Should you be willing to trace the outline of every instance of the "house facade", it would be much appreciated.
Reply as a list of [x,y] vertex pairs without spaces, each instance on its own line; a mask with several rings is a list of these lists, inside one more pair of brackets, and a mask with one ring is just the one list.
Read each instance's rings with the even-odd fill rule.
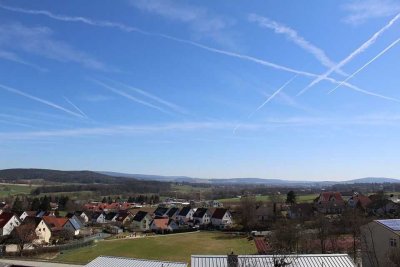
[[233,223],[232,215],[229,211],[229,210],[222,208],[217,208],[214,212],[211,218],[211,221],[212,225],[217,227],[223,229],[230,227]]
[[0,215],[0,235],[3,236],[9,235],[13,230],[14,228],[19,226],[21,223],[21,222],[18,217],[13,214],[14,213],[6,212],[2,212]]
[[361,227],[361,235],[362,267],[371,267],[378,266],[393,267],[397,266],[390,261],[390,253],[398,253],[400,246],[400,219],[390,219],[386,220],[376,220],[369,223]]
[[133,229],[133,230],[140,231],[149,231],[150,229],[150,224],[152,220],[152,218],[149,214],[148,212],[140,211],[139,210],[133,218],[132,217],[132,221],[131,225]]
[[173,231],[178,229],[178,226],[174,220],[167,218],[157,218],[153,220],[150,225],[150,229],[154,232],[160,233],[173,232]]
[[345,203],[340,192],[322,192],[316,199],[314,202],[316,208],[319,212],[327,214],[337,214],[341,213],[344,209],[345,207]]
[[186,206],[185,208],[184,206],[176,216],[176,220],[179,222],[186,222],[190,220],[193,220],[193,215],[195,211],[190,206]]
[[194,225],[207,225],[211,223],[211,215],[209,209],[205,208],[198,208],[193,215],[193,221]]

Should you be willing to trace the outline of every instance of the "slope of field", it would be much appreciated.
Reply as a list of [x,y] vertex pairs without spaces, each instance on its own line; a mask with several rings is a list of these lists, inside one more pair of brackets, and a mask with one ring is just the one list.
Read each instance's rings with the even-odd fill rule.
[[[310,203],[319,195],[317,194],[309,194],[307,195],[300,195],[296,198],[298,203]],[[218,201],[225,203],[231,203],[240,202],[240,198],[227,198],[225,199],[219,199]],[[256,201],[269,201],[269,196],[256,196]]]
[[7,184],[3,183],[1,184],[0,185],[0,197],[13,196],[18,195],[22,195],[22,194],[26,195],[30,194],[33,189],[35,189],[35,186],[31,186],[26,184]]
[[200,254],[214,254],[225,255],[233,251],[238,254],[253,254],[257,252],[253,241],[243,237],[237,237],[230,234],[226,234],[218,232],[196,232],[192,233],[178,234],[133,239],[129,240],[101,241],[94,246],[82,248],[65,252],[58,256],[56,260],[63,262],[67,262],[86,263],[101,255],[163,260],[187,262],[189,264],[191,255]]

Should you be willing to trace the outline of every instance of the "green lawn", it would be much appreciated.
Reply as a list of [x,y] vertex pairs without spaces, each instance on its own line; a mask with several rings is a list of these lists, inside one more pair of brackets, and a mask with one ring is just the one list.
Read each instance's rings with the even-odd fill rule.
[[[306,195],[298,195],[297,198],[297,202],[300,203],[311,202],[319,195],[317,194],[310,194]],[[228,203],[232,203],[239,202],[240,200],[240,198],[229,198],[225,199],[220,199],[217,201]],[[267,196],[256,196],[256,201],[269,201],[269,197]],[[287,196],[283,196],[284,198]]]
[[195,233],[190,233],[150,237],[127,240],[101,241],[92,247],[88,247],[67,251],[57,257],[56,261],[67,262],[86,263],[101,255],[129,257],[161,260],[178,261],[190,263],[190,256],[196,254],[225,255],[233,251],[239,254],[254,254],[257,252],[253,240],[249,241],[244,237],[238,237],[218,232],[197,232]]
[[13,184],[0,184],[0,197],[11,196],[13,196],[23,194],[30,194],[30,192],[36,187],[34,186]]

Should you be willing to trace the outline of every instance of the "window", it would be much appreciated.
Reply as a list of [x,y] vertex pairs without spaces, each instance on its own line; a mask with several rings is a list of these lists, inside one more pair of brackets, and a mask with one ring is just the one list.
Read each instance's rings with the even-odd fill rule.
[[393,247],[397,247],[397,239],[393,238],[390,238],[390,246]]

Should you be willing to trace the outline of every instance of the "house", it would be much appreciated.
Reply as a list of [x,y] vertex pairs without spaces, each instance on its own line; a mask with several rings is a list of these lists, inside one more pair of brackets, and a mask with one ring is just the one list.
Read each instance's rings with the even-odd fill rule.
[[322,192],[314,201],[315,206],[317,210],[318,211],[322,213],[331,214],[336,214],[341,213],[344,209],[345,207],[345,203],[340,192]]
[[194,225],[208,225],[211,221],[211,215],[209,209],[205,208],[198,208],[193,215],[193,221]]
[[69,218],[74,217],[72,216],[76,216],[76,218],[80,220],[83,224],[85,224],[89,222],[89,217],[85,212],[81,211],[76,211],[72,213],[67,213],[66,217]]
[[169,218],[156,218],[151,222],[150,227],[150,229],[154,232],[161,233],[163,234],[169,232],[173,232],[173,231],[178,229],[178,226],[175,221]]
[[2,212],[0,215],[0,236],[5,236],[10,234],[14,228],[19,226],[21,223],[21,222],[17,216],[13,213],[9,212]]
[[94,212],[91,217],[92,224],[93,223],[105,223],[106,221],[105,214],[102,212]]
[[36,211],[25,211],[20,215],[19,219],[22,221],[24,221],[25,218],[29,216],[30,217],[36,217],[36,216],[38,212]]
[[157,208],[154,212],[154,216],[161,217],[166,216],[166,212],[167,213],[169,209],[166,207],[157,207]]
[[42,218],[40,218],[32,216],[26,216],[21,224],[22,225],[28,225],[31,227],[32,231],[34,231],[37,237],[37,239],[32,243],[39,244],[48,244],[51,238],[51,230],[50,228],[45,222]]
[[152,219],[148,212],[142,211],[138,211],[134,217],[132,219],[132,228],[135,230],[142,231],[146,231],[150,230],[150,224]]
[[355,266],[350,257],[346,254],[329,254],[287,255],[235,255],[232,254],[228,255],[191,255],[191,267],[202,267],[204,266],[221,267],[256,266],[271,266],[310,267],[319,267],[323,266],[326,267],[330,266],[345,267],[355,267]]
[[105,256],[100,256],[88,263],[85,267],[97,267],[101,266],[124,267],[131,266],[150,267],[187,267],[187,263],[177,262],[162,261],[154,260],[126,258],[119,257]]
[[122,225],[126,225],[129,224],[133,217],[133,216],[130,212],[124,211],[122,211],[118,213],[115,219],[116,222]]
[[[81,217],[76,216],[75,214],[70,213],[66,215],[66,218],[68,218],[71,224],[72,228],[67,229],[74,233],[74,235],[79,235],[80,233],[80,232],[84,226],[83,222],[81,221]],[[68,228],[69,223],[65,226]]]
[[352,196],[348,199],[347,204],[349,207],[354,209],[354,208],[358,207],[365,211],[367,208],[372,202],[370,198],[360,193],[354,192]]
[[217,208],[212,215],[211,220],[212,225],[218,227],[218,228],[223,229],[227,228],[233,224],[233,221],[231,213],[227,209],[223,208]]
[[314,205],[311,203],[298,203],[291,205],[288,211],[288,217],[292,219],[298,219],[309,220],[314,214]]
[[69,219],[64,217],[46,216],[43,216],[42,219],[48,226],[53,234],[64,229],[64,225],[69,221]]
[[371,202],[367,207],[367,212],[370,214],[380,217],[390,217],[392,218],[397,216],[400,215],[400,204],[392,201],[386,198],[382,197],[377,194],[376,195],[372,195],[370,196]]
[[187,207],[183,207],[180,211],[176,216],[176,220],[179,222],[186,222],[190,220],[193,220],[193,215],[195,211],[189,206],[185,206]]
[[105,219],[106,221],[111,222],[115,222],[117,215],[117,213],[115,212],[108,212],[107,214],[106,212]]
[[392,262],[391,264],[389,257],[391,253],[398,253],[400,246],[400,219],[389,219],[385,220],[375,220],[365,225],[360,228],[361,232],[361,240],[362,262],[362,267],[386,266],[390,267],[395,266]]
[[175,207],[170,208],[167,212],[166,215],[167,216],[172,219],[176,219],[176,217],[179,212],[179,208]]

